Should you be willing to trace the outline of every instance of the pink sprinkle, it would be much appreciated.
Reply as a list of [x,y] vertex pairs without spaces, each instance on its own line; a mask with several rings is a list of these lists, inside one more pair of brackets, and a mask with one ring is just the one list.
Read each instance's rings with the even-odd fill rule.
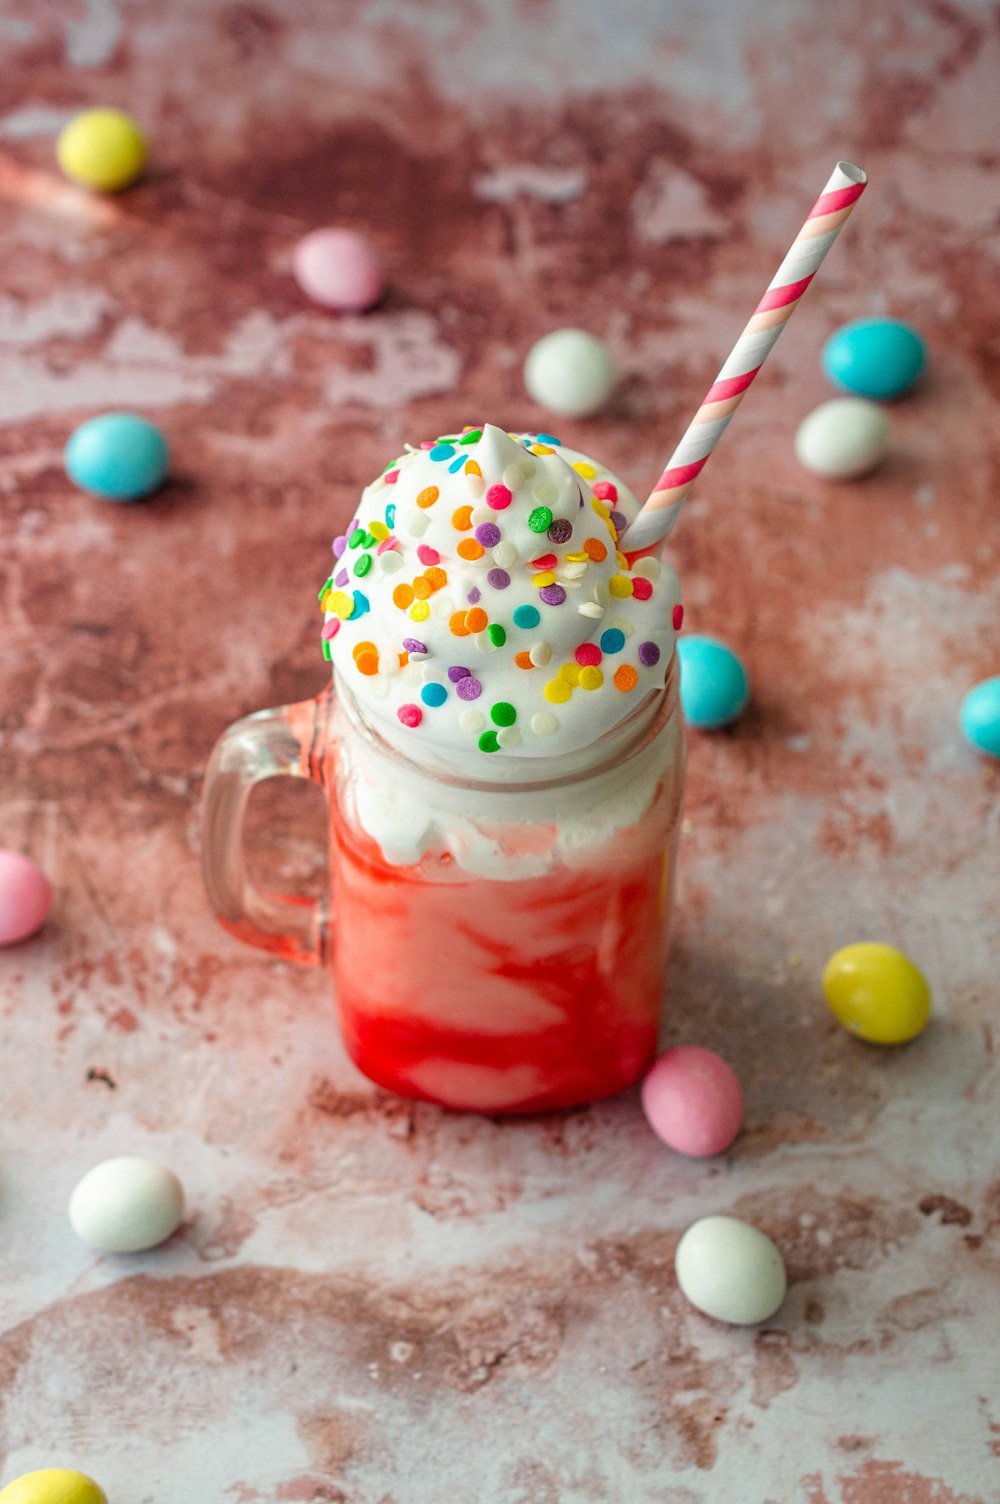
[[600,499],[612,503],[617,502],[618,498],[618,492],[616,487],[611,483],[607,481],[599,481],[594,484],[592,488],[595,496]]
[[485,495],[486,504],[496,511],[506,509],[512,502],[512,493],[507,486],[497,483],[488,488]]
[[423,717],[421,709],[413,703],[407,703],[400,706],[397,711],[398,718],[406,727],[415,728],[420,725]]
[[383,477],[386,484],[395,484],[398,479],[399,473],[398,469],[394,469],[385,473]]
[[596,666],[602,661],[602,651],[593,643],[583,643],[575,649],[575,660],[582,666]]
[[633,594],[636,599],[642,600],[646,600],[650,598],[653,592],[652,583],[647,579],[640,576],[633,577]]
[[337,617],[332,617],[323,627],[321,635],[324,640],[330,640],[336,635],[340,627],[340,619]]
[[553,569],[558,563],[558,559],[555,554],[549,553],[538,558],[532,561],[532,567],[542,570],[546,570]]
[[672,622],[674,630],[679,631],[682,626],[684,618],[684,609],[683,605],[679,604],[674,606],[672,616]]
[[420,446],[421,450],[429,450],[435,447],[435,441],[421,441]]
[[437,550],[427,545],[419,545],[417,549],[417,554],[420,561],[427,566],[434,566],[440,563],[440,555]]
[[387,539],[383,540],[376,551],[379,555],[388,550],[394,550],[399,548],[399,544],[398,540],[394,535],[390,535]]

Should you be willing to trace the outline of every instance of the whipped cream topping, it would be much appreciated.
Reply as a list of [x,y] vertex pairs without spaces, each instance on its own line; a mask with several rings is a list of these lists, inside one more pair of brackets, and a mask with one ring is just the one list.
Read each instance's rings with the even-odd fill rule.
[[363,492],[357,516],[345,535],[334,541],[334,569],[321,591],[324,652],[366,714],[395,743],[419,758],[440,749],[452,758],[471,758],[478,777],[495,778],[508,759],[549,758],[588,747],[630,716],[639,702],[664,683],[681,615],[679,583],[673,569],[653,557],[629,561],[616,544],[640,508],[624,482],[598,462],[545,434],[514,435],[487,424],[408,451]]

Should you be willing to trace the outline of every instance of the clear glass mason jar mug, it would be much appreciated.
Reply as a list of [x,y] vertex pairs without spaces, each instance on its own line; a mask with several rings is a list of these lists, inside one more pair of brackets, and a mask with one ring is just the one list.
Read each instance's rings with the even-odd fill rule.
[[[230,727],[217,744],[207,771],[203,815],[203,866],[208,895],[222,925],[234,936],[287,958],[330,967],[345,1047],[365,1075],[393,1092],[455,1108],[500,1113],[569,1107],[610,1095],[638,1080],[654,1058],[663,1002],[683,785],[685,750],[675,654],[663,685],[613,731],[581,753],[546,759],[481,759],[494,781],[477,781],[443,760],[419,761],[369,722],[345,686],[334,684],[314,700],[252,714]],[[241,826],[252,786],[275,775],[305,776],[325,791],[330,813],[329,902],[264,895],[247,881]]]

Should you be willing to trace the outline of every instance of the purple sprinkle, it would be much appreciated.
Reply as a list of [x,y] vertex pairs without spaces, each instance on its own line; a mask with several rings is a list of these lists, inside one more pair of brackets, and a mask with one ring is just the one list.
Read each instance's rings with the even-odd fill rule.
[[510,585],[511,579],[509,573],[505,570],[501,568],[491,568],[487,574],[487,580],[491,587],[498,590],[505,589]]
[[409,653],[422,653],[426,654],[428,650],[425,644],[419,640],[409,637],[403,639],[402,643],[403,649]]
[[659,662],[660,656],[660,649],[653,641],[647,641],[640,644],[638,651],[638,655],[640,662],[646,666],[654,666]]
[[333,540],[332,547],[332,551],[335,558],[340,558],[347,546],[347,539],[345,535],[340,535]]
[[541,588],[539,592],[540,599],[547,605],[557,606],[563,603],[566,599],[566,591],[559,585],[550,585]]
[[479,680],[470,674],[462,678],[457,684],[456,692],[461,699],[468,701],[476,700],[482,692],[482,686]]
[[548,529],[548,539],[557,544],[562,544],[568,541],[572,536],[573,528],[568,519],[556,518]]
[[502,536],[500,528],[495,524],[487,522],[476,527],[474,535],[477,541],[485,548],[491,548],[500,543]]
[[470,604],[474,605],[478,603],[481,597],[481,593],[478,587],[474,587],[468,594],[467,599]]
[[349,538],[352,533],[360,526],[359,518],[355,517],[348,526],[345,532],[345,536]]
[[467,667],[455,665],[448,668],[447,675],[450,681],[456,684],[470,676],[470,671]]
[[625,515],[619,511],[612,511],[610,515],[610,519],[615,527],[616,531],[620,537],[626,529],[628,525],[628,521]]
[[335,575],[335,583],[337,586],[342,588],[348,584],[349,578],[348,572],[346,569],[342,569]]

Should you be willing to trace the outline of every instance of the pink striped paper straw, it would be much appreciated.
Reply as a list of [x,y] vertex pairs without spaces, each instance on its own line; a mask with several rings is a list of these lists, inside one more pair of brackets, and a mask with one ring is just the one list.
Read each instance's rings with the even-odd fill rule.
[[867,173],[852,163],[841,161],[837,165],[749,321],[680,440],[658,482],[619,544],[624,553],[635,553],[656,546],[672,532],[686,496],[711,454],[868,183]]

